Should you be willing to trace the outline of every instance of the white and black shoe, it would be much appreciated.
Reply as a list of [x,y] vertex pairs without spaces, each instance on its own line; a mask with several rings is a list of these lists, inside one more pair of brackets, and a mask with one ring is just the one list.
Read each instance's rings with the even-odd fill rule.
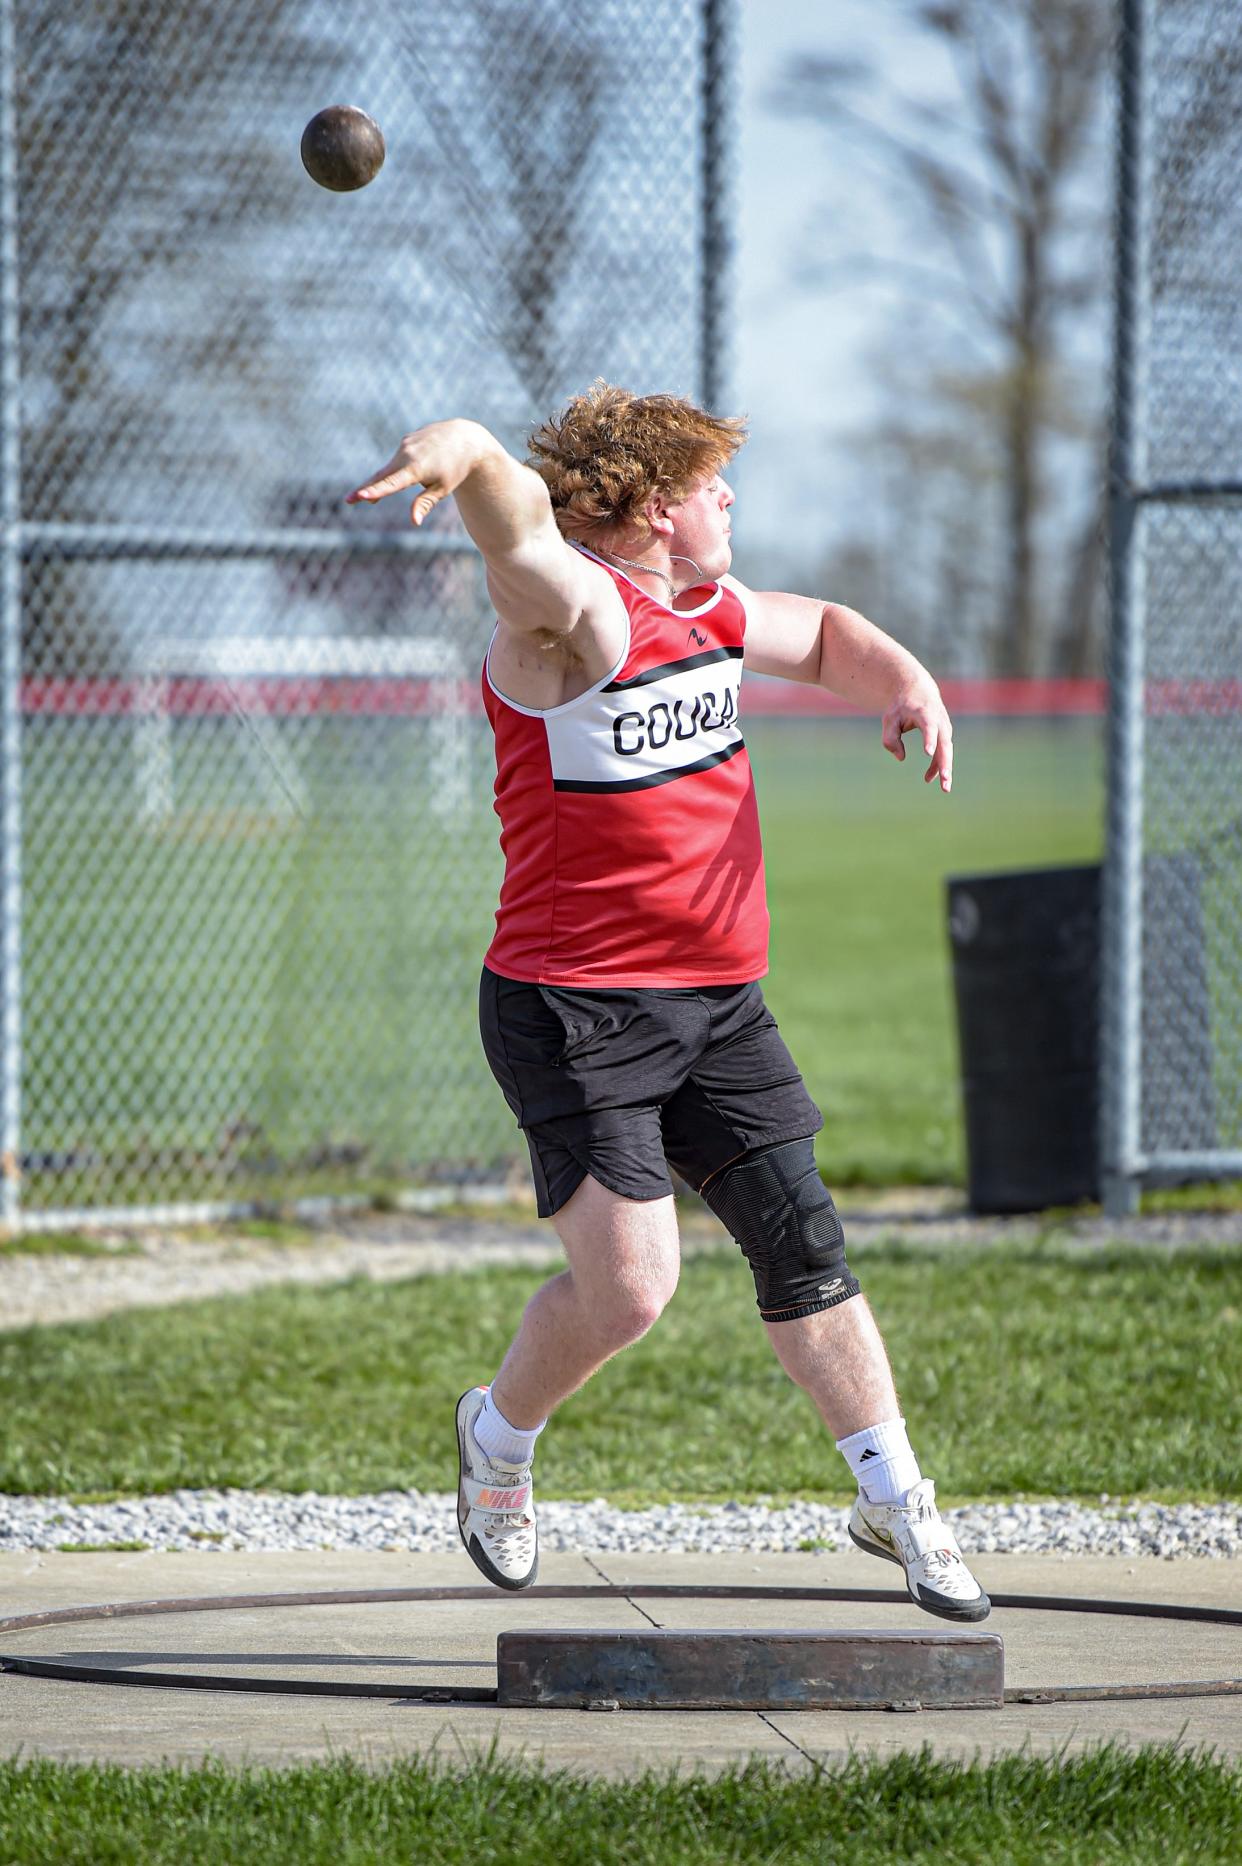
[[989,1616],[991,1601],[969,1570],[952,1531],[944,1523],[935,1502],[934,1482],[925,1478],[910,1488],[901,1504],[875,1504],[858,1495],[847,1527],[850,1540],[860,1549],[902,1565],[911,1599],[931,1614],[957,1622],[977,1622]]
[[479,1386],[463,1394],[456,1407],[456,1425],[459,1453],[458,1525],[467,1553],[490,1582],[505,1589],[518,1590],[530,1586],[537,1576],[538,1544],[530,1463],[516,1464],[488,1457],[476,1444],[472,1428],[484,1402],[487,1389]]

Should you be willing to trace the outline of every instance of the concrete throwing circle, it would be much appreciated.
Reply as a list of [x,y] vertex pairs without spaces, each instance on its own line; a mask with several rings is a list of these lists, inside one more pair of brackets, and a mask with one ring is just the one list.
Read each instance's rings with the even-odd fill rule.
[[[824,1587],[643,1585],[536,1585],[517,1596],[488,1586],[321,1591],[160,1599],[76,1606],[0,1618],[0,1638],[45,1627],[161,1616],[254,1612],[266,1614],[302,1607],[333,1608],[420,1604],[430,1608],[454,1602],[513,1606],[516,1600],[636,1603],[643,1600],[699,1602],[842,1603],[910,1607],[905,1591]],[[84,1663],[84,1655],[50,1657],[0,1651],[0,1672],[97,1684],[412,1701],[444,1705],[497,1704],[495,1684],[342,1681],[317,1677],[287,1677],[255,1672],[164,1671],[148,1669],[142,1661],[155,1656],[187,1663],[199,1654],[106,1654],[131,1664]],[[1242,1611],[1190,1605],[1017,1594],[993,1594],[992,1606],[1020,1612],[1111,1616],[1242,1628]],[[1004,1689],[1004,1703],[1043,1703],[1242,1695],[1242,1677],[1176,1681],[1169,1679],[1111,1684],[1026,1684]],[[361,1651],[355,1655],[358,1665],[491,1669],[489,1660],[448,1656],[400,1658]],[[270,1663],[301,1663],[296,1654],[251,1654]],[[343,1651],[308,1657],[343,1663]],[[220,1662],[233,1662],[243,1654],[215,1655]]]

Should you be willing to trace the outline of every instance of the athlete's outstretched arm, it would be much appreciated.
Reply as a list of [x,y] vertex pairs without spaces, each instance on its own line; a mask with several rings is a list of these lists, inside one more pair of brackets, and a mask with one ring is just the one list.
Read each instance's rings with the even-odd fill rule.
[[747,609],[746,664],[754,671],[822,686],[866,710],[882,714],[882,743],[899,761],[906,756],[901,736],[908,731],[920,732],[929,762],[924,781],[938,780],[943,792],[951,790],[953,762],[952,725],[935,680],[915,657],[865,617],[846,606],[782,592],[753,592],[738,584]]
[[405,436],[389,464],[346,496],[348,503],[372,503],[413,487],[420,487],[411,506],[411,522],[418,527],[444,496],[454,495],[466,530],[485,559],[490,593],[507,625],[523,630],[565,633],[574,628],[592,591],[582,557],[564,542],[557,527],[548,493],[538,474],[512,457],[483,425],[463,418],[434,422]]

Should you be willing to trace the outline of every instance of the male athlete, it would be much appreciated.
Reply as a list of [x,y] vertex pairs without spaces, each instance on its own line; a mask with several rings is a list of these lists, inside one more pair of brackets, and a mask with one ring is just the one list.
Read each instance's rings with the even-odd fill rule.
[[348,497],[371,502],[415,486],[414,524],[450,493],[483,560],[498,620],[482,673],[485,706],[495,737],[504,885],[481,981],[481,1032],[489,1063],[528,1142],[540,1216],[552,1218],[569,1264],[533,1296],[495,1379],[464,1394],[457,1406],[460,1535],[476,1566],[499,1587],[523,1589],[537,1576],[537,1537],[531,1471],[536,1440],[554,1409],[656,1321],[678,1283],[679,1243],[669,1164],[704,1197],[750,1260],[761,1317],[782,1367],[813,1399],[860,1486],[848,1532],[858,1547],[901,1564],[914,1602],[951,1621],[978,1621],[990,1612],[910,1448],[882,1338],[845,1256],[842,1226],[817,1169],[811,1137],[823,1126],[756,982],[767,972],[768,919],[755,792],[738,719],[740,668],[822,686],[882,715],[882,744],[902,760],[902,733],[917,731],[942,792],[952,785],[951,725],[936,684],[916,659],[859,614],[834,602],[750,589],[729,574],[731,490],[722,475],[745,439],[745,425],[669,395],[637,396],[600,381],[533,433],[527,465],[471,420],[438,421],[405,437],[391,463]]

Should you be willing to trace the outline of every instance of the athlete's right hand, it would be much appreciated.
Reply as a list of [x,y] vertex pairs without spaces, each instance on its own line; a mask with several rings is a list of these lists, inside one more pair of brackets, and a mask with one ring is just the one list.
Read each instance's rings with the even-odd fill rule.
[[346,503],[372,503],[415,485],[423,487],[411,506],[411,522],[418,527],[434,507],[461,484],[495,440],[481,424],[463,419],[451,419],[432,423],[405,436],[390,462],[378,473],[347,495]]

